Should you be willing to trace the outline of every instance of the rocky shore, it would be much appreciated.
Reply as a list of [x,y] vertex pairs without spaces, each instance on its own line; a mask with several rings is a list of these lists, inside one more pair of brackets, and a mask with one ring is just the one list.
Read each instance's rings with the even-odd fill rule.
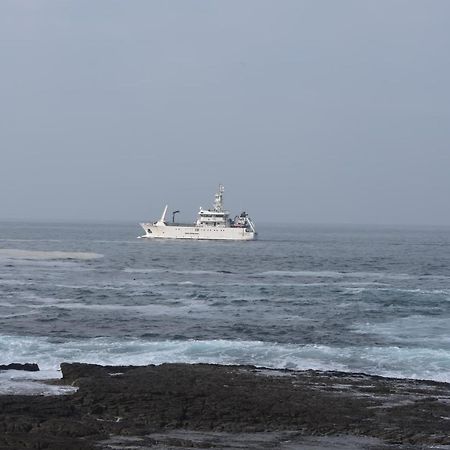
[[0,396],[0,449],[65,449],[69,450],[98,449],[262,448],[355,449],[407,449],[450,448],[450,384],[427,381],[396,379],[336,372],[271,370],[245,366],[225,366],[202,364],[168,364],[140,367],[106,367],[83,364],[61,364],[63,379],[57,382],[78,386],[77,393],[61,396]]

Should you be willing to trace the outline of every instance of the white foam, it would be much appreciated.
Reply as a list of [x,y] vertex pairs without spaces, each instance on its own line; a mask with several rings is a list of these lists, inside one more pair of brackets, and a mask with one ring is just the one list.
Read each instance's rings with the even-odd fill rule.
[[31,312],[16,313],[6,314],[0,314],[0,318],[3,319],[9,319],[14,318],[27,316],[34,315],[37,313],[33,311],[29,311]]
[[[25,292],[18,298],[11,296],[6,297],[12,300],[9,302],[0,302],[0,306],[11,308],[18,308],[18,306],[22,308],[33,309],[40,308],[55,307],[59,307],[63,303],[73,302],[73,299],[68,299],[48,297],[42,297],[35,294],[31,292]],[[17,313],[17,315],[25,314],[26,313]],[[27,314],[34,314],[33,312]]]
[[222,271],[199,270],[186,270],[184,271],[178,271],[176,272],[180,274],[197,275],[225,275],[229,274]]
[[[166,315],[177,316],[187,314],[185,313],[192,309],[202,309],[208,306],[204,302],[190,300],[177,299],[177,304],[164,304],[134,305],[112,304],[89,304],[77,302],[68,302],[60,304],[44,305],[40,305],[40,307],[44,307],[48,306],[71,310],[78,309],[82,310],[105,311],[125,311],[136,312],[153,317],[159,315]],[[185,302],[181,306],[178,302]]]
[[225,274],[221,271],[201,270],[178,270],[158,268],[125,268],[124,271],[128,273],[140,273],[144,274],[149,273],[168,273],[182,275],[221,275]]
[[334,347],[323,345],[278,344],[259,341],[203,340],[171,341],[148,341],[140,339],[126,339],[96,338],[53,342],[47,338],[3,336],[0,340],[0,364],[7,364],[11,362],[35,362],[52,377],[58,376],[58,369],[61,362],[81,362],[106,365],[135,365],[158,364],[170,362],[233,364],[247,364],[278,369],[298,369],[339,370],[351,372],[363,372],[380,375],[404,378],[414,378],[450,382],[450,350],[391,346],[349,347]]
[[13,279],[5,280],[7,279],[1,279],[0,281],[0,285],[7,286],[20,286],[33,285],[34,283],[35,282],[29,281],[25,281]]
[[[344,288],[349,291],[376,291],[385,292],[404,293],[409,294],[432,295],[441,295],[450,296],[450,289],[432,289],[410,288],[403,288],[387,287],[378,283],[367,283],[367,286],[363,286],[357,287],[358,283],[349,283],[349,287]],[[340,285],[344,285],[344,283],[340,283]]]
[[156,268],[147,268],[143,269],[139,268],[126,268],[125,267],[124,272],[129,273],[140,273],[144,274],[149,273],[163,273],[167,271],[166,269]]
[[262,272],[258,274],[253,275],[272,276],[295,277],[313,277],[336,278],[341,278],[344,274],[340,272],[328,271],[299,271],[277,270],[268,271]]
[[448,318],[442,317],[434,317],[419,315],[411,315],[411,316],[395,319],[387,322],[379,323],[367,323],[355,325],[352,330],[360,334],[375,334],[380,336],[380,338],[387,339],[391,342],[401,343],[407,345],[426,345],[430,347],[437,348],[444,346],[450,347],[450,330]]
[[[53,284],[54,287],[69,289],[73,289],[80,290],[84,289],[97,291],[98,290],[102,291],[106,290],[119,291],[123,290],[127,287],[131,287],[134,286],[134,283],[128,282],[116,282],[115,286],[111,285],[77,284],[78,285],[72,284]],[[148,286],[147,282],[144,286]]]
[[103,255],[97,253],[85,252],[48,251],[24,250],[22,249],[0,249],[0,258],[8,260],[89,260],[101,258]]
[[17,394],[26,395],[43,395],[47,396],[52,395],[60,395],[69,394],[75,392],[77,388],[70,386],[50,385],[38,381],[59,378],[61,373],[53,371],[43,371],[33,372],[13,370],[8,370],[6,371],[0,371],[0,395],[13,395]]
[[253,275],[270,276],[295,277],[304,277],[327,278],[337,279],[354,278],[389,279],[396,279],[400,280],[413,278],[411,275],[403,273],[366,272],[349,272],[327,271],[319,271],[297,270],[293,271],[287,270],[275,270],[271,271],[266,271]]

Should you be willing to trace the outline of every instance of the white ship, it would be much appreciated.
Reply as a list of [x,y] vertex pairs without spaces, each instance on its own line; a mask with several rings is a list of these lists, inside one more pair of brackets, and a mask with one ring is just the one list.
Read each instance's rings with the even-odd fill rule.
[[243,212],[238,216],[233,219],[229,218],[229,212],[224,209],[223,204],[223,197],[224,187],[219,184],[219,190],[215,195],[214,206],[210,209],[204,209],[200,207],[197,220],[194,224],[187,224],[175,223],[175,214],[180,211],[172,212],[172,223],[166,221],[166,217],[168,206],[166,205],[160,219],[156,222],[140,224],[146,233],[141,238],[191,239],[214,240],[250,240],[255,239],[257,235],[254,224],[246,212]]

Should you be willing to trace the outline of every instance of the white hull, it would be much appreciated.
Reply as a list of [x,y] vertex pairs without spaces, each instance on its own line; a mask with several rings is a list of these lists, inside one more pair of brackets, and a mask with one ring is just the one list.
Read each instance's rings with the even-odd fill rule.
[[142,228],[145,230],[146,234],[140,237],[145,238],[154,238],[177,239],[211,240],[252,240],[256,238],[256,233],[245,228],[233,227],[193,226],[161,225],[157,225],[154,223],[141,223]]

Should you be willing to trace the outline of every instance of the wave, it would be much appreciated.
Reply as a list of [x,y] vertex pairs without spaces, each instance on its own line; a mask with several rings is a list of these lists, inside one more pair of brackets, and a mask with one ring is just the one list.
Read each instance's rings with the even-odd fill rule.
[[149,273],[163,273],[168,271],[169,270],[158,268],[150,268],[146,269],[132,268],[126,268],[122,270],[127,273],[144,273],[142,274]]
[[0,249],[0,258],[8,260],[89,260],[101,258],[105,255],[96,253],[86,252],[77,252],[55,251],[41,251],[33,250],[11,249]]
[[415,278],[414,276],[404,273],[367,272],[350,272],[330,271],[326,271],[290,270],[274,270],[251,274],[254,276],[269,276],[292,277],[305,277],[328,278],[338,279],[347,278],[373,278],[377,279],[381,278],[388,279],[405,280]]
[[[305,270],[268,270],[270,271],[240,273],[238,274],[247,276],[250,278],[279,277],[292,278],[312,278],[341,279],[343,283],[347,282],[351,283],[360,282],[357,280],[365,279],[367,284],[374,283],[378,283],[382,284],[379,280],[408,280],[418,278],[410,274],[402,273],[370,272],[353,272],[331,271],[325,270],[321,271]],[[177,270],[165,268],[129,268],[122,269],[127,273],[156,274],[161,273],[183,275],[213,275],[218,276],[231,275],[235,275],[233,271],[223,270]],[[349,278],[352,281],[344,281]]]
[[37,314],[33,311],[29,312],[14,313],[8,314],[1,314],[0,312],[0,319],[9,319],[33,315]]
[[404,345],[425,345],[428,347],[438,348],[443,346],[450,347],[450,336],[449,321],[448,317],[433,317],[416,314],[405,317],[395,319],[388,322],[378,323],[369,323],[359,324],[352,327],[353,331],[359,334],[366,334],[379,335],[381,338]]
[[337,370],[349,372],[363,372],[371,374],[404,378],[411,378],[450,382],[450,350],[425,348],[421,347],[376,346],[335,347],[324,345],[281,344],[272,342],[221,340],[182,340],[150,341],[143,339],[94,338],[88,339],[51,341],[49,338],[36,337],[2,336],[0,340],[0,365],[12,362],[36,362],[53,376],[57,376],[60,362],[81,362],[106,365],[137,365],[158,364],[169,362],[231,364],[246,364],[270,368],[303,370],[307,369],[328,370]]
[[130,273],[140,273],[144,274],[149,273],[167,273],[183,275],[217,275],[230,274],[231,272],[220,270],[216,271],[206,270],[178,270],[159,268],[143,268],[145,269],[137,268],[125,268],[123,272]]
[[174,302],[167,304],[132,305],[114,304],[97,304],[93,303],[89,304],[77,302],[65,303],[60,304],[56,302],[50,305],[39,305],[39,307],[49,307],[61,309],[76,310],[74,309],[83,310],[99,311],[103,312],[110,311],[138,312],[138,313],[152,317],[163,315],[174,316],[182,316],[192,310],[204,309],[209,307],[203,302],[181,299],[177,299],[175,303]]
[[356,293],[371,292],[380,292],[408,294],[428,296],[432,295],[439,296],[449,298],[450,294],[450,289],[427,289],[415,288],[407,289],[403,288],[385,287],[381,287],[375,283],[367,286],[363,286],[355,287],[358,285],[356,284],[351,287],[344,287],[345,291],[350,292]]

